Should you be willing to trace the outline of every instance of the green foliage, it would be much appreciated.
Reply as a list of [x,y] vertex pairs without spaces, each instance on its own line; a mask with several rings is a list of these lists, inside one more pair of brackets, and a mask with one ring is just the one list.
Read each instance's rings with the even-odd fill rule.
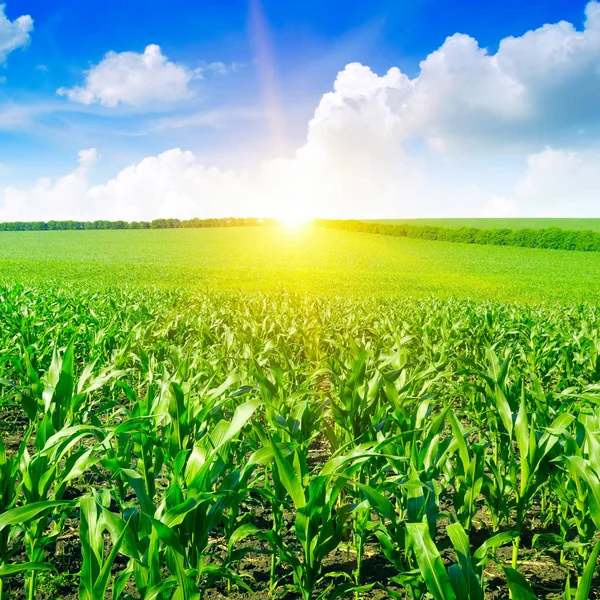
[[391,224],[383,222],[344,220],[325,220],[317,219],[314,224],[324,227],[358,232],[378,234],[390,236],[473,244],[508,246],[576,251],[595,252],[600,252],[600,232],[588,230],[584,231],[568,230],[553,226],[543,229],[520,229],[498,228],[452,227],[405,223]]
[[[264,595],[288,588],[304,600],[364,596],[379,586],[390,598],[484,600],[491,566],[504,575],[514,598],[534,598],[538,590],[520,570],[531,553],[532,523],[546,524],[549,533],[535,538],[535,550],[548,560],[559,550],[569,599],[586,600],[595,586],[600,545],[600,314],[595,306],[525,306],[455,300],[313,298],[306,296],[178,291],[154,288],[143,290],[113,289],[109,294],[78,287],[0,285],[0,419],[17,412],[12,430],[3,425],[0,447],[0,600],[25,590],[29,600],[44,590],[58,590],[63,579],[56,549],[65,536],[75,534],[81,558],[74,575],[81,600],[200,599],[216,587],[254,591],[261,586],[245,569],[245,559],[267,555]],[[389,565],[390,576],[376,577],[364,567],[369,554],[377,554]],[[330,569],[330,560],[350,555],[350,563]],[[512,565],[500,559],[513,549]]]
[[117,221],[98,220],[94,221],[75,221],[71,220],[43,222],[39,221],[9,222],[0,222],[0,231],[45,231],[68,230],[111,230],[134,229],[165,229],[188,228],[221,227],[256,226],[273,225],[277,222],[272,219],[242,218],[231,217],[218,219],[199,219],[195,218],[186,220],[174,219],[157,219],[150,221],[135,221],[129,222],[121,220]]
[[407,224],[424,226],[459,228],[494,229],[509,229],[513,230],[526,229],[544,229],[555,227],[566,230],[584,231],[585,230],[600,231],[600,218],[553,218],[549,217],[521,218],[510,217],[496,218],[474,217],[476,218],[421,218],[372,220],[376,222],[391,225]]

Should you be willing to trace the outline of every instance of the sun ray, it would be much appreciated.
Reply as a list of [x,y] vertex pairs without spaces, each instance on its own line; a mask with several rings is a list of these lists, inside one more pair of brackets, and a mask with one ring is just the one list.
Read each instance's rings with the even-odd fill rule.
[[254,54],[266,119],[268,124],[270,140],[275,155],[280,155],[286,146],[285,139],[285,126],[280,94],[277,79],[274,55],[269,25],[263,7],[261,0],[249,0],[249,21],[250,37]]

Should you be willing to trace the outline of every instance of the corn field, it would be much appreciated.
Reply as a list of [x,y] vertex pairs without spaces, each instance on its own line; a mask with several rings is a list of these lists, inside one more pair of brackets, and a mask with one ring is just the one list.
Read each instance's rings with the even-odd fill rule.
[[77,598],[84,600],[187,600],[248,597],[300,599],[371,598],[457,600],[560,598],[566,600],[600,598],[600,581],[596,575],[600,540],[600,313],[595,307],[533,307],[452,300],[333,300],[281,295],[197,293],[154,289],[99,292],[49,286],[0,285],[0,599]]

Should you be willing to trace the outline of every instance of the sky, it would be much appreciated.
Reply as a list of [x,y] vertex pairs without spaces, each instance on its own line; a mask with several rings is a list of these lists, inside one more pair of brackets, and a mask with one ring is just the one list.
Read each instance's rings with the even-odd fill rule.
[[489,1],[373,0],[369,2],[248,0],[204,1],[107,0],[103,2],[10,0],[0,6],[0,220],[201,218],[235,216],[275,217],[292,220],[314,218],[499,217],[600,217],[600,3],[575,0]]

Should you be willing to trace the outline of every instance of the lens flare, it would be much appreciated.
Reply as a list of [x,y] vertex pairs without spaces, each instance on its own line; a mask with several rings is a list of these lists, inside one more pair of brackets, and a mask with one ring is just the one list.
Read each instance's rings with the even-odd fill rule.
[[249,21],[250,37],[253,49],[262,97],[264,104],[265,115],[268,125],[271,145],[275,154],[279,155],[286,148],[284,120],[276,74],[274,55],[269,27],[262,4],[260,0],[249,0]]

